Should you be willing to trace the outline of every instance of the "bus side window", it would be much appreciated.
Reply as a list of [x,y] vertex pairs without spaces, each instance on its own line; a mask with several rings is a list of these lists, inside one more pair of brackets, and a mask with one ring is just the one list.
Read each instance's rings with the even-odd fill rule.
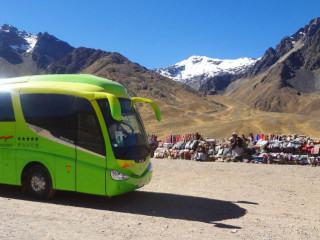
[[21,94],[20,97],[22,109],[26,123],[36,126],[49,131],[51,135],[60,139],[74,144],[75,140],[75,97],[67,95],[59,94]]
[[88,150],[105,156],[106,154],[105,144],[100,125],[94,109],[90,102],[86,99],[80,97],[76,97],[76,102],[77,124],[77,138],[76,145]]
[[9,92],[0,92],[0,122],[14,122],[15,120],[11,96],[11,93]]

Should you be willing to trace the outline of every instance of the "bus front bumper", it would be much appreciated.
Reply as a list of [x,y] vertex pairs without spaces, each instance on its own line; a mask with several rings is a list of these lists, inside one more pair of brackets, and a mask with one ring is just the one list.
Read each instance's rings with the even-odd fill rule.
[[123,194],[129,192],[133,191],[136,189],[140,188],[149,183],[152,177],[153,170],[150,171],[148,169],[143,175],[138,177],[134,176],[128,176],[128,179],[124,180],[116,180],[112,179],[111,174],[111,169],[107,169],[107,176],[106,181],[107,179],[106,190],[107,196],[110,197]]

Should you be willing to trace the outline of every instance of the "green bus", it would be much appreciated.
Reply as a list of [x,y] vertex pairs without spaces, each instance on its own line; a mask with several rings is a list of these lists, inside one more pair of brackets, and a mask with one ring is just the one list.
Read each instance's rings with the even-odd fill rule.
[[161,122],[161,113],[159,108],[152,100],[130,96],[122,85],[106,79],[86,74],[69,74],[64,75],[44,75],[20,77],[16,78],[0,79],[0,184],[19,185],[28,190],[33,197],[40,199],[47,199],[54,196],[55,190],[62,190],[107,196],[109,197],[129,192],[148,184],[152,177],[152,166],[150,160],[150,149],[145,129],[135,104],[140,103],[149,103],[155,111],[157,120]]

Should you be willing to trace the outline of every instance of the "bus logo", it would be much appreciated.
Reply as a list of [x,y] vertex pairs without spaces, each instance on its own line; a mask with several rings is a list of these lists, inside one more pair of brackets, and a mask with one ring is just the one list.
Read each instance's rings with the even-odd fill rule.
[[15,137],[12,135],[10,136],[5,137],[7,136],[1,136],[0,139],[4,139],[5,142],[7,142],[7,139]]

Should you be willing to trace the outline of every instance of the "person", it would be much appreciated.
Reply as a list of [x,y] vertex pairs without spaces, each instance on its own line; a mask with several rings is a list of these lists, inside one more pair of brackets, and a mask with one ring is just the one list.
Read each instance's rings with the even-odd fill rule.
[[244,136],[246,135],[242,134],[242,137],[241,137],[243,141],[248,141],[248,139]]
[[122,127],[121,121],[114,121],[110,126],[108,130],[109,130],[109,134],[112,145],[116,147],[119,146],[121,146],[120,147],[124,145],[124,141],[123,137],[127,135],[128,135],[128,133],[123,126]]
[[250,142],[254,141],[254,137],[252,133],[250,133],[248,138],[249,142]]
[[206,161],[207,159],[207,153],[205,147],[204,148],[203,144],[199,144],[199,145],[196,150],[194,157],[196,161]]
[[201,137],[201,136],[197,131],[195,134],[194,132],[195,140],[198,140],[199,141]]
[[230,145],[232,149],[232,156],[235,157],[236,160],[241,161],[243,156],[244,149],[243,146],[244,146],[243,139],[237,136],[239,135],[235,132],[234,133],[233,131],[232,136],[230,139]]
[[248,142],[250,142],[248,138],[247,139],[243,133],[241,138],[243,141],[243,148],[246,149],[248,144],[250,143]]

